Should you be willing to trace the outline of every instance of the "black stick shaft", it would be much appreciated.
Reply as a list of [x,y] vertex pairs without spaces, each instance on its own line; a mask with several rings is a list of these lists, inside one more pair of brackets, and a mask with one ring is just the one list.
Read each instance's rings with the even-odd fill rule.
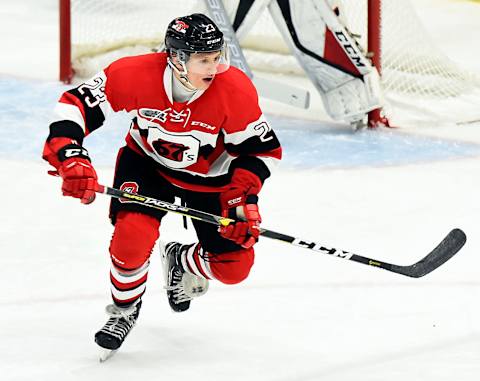
[[[280,233],[268,229],[260,228],[260,234],[261,236],[277,240],[325,254],[375,267],[381,268],[388,271],[407,276],[416,278],[424,276],[439,267],[454,255],[462,248],[466,241],[466,235],[461,229],[454,229],[444,238],[440,244],[425,257],[421,260],[414,264],[409,266],[403,266],[392,264],[356,254],[343,250],[331,247],[325,246],[321,244]],[[187,207],[169,203],[153,198],[119,190],[111,187],[101,186],[101,193],[120,199],[126,199],[153,208],[182,215],[208,223],[220,226],[226,226],[235,222],[235,220],[219,216]]]

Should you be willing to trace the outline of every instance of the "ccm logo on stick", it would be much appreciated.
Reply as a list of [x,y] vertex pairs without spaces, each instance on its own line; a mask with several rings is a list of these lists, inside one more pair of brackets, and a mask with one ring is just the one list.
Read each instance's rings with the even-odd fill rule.
[[317,244],[313,242],[305,241],[298,238],[297,238],[291,243],[294,244],[294,245],[310,249],[317,251],[322,252],[338,257],[349,259],[353,256],[353,254],[346,251],[325,247],[319,244]]

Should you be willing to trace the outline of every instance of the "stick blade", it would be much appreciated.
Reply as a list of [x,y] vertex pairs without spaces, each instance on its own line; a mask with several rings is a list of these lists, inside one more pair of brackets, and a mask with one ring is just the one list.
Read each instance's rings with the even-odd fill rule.
[[442,265],[456,254],[464,245],[467,239],[466,234],[459,228],[451,230],[448,234],[426,257],[414,264],[409,266],[401,266],[396,270],[400,273],[404,275],[416,278],[422,277],[431,272]]

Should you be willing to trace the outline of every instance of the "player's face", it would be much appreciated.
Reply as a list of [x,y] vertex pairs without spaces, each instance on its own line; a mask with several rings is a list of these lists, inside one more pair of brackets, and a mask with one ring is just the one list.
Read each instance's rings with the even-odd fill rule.
[[204,90],[208,88],[212,82],[216,74],[223,71],[222,64],[220,63],[221,59],[221,52],[213,52],[209,53],[192,53],[186,65],[187,66],[188,78],[192,85],[199,90]]

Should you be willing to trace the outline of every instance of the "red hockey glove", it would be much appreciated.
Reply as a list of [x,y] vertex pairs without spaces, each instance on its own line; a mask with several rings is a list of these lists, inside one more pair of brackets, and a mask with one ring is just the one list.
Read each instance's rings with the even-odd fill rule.
[[[99,190],[99,186],[97,180],[97,174],[90,161],[87,150],[71,140],[64,138],[57,138],[45,144],[43,157],[56,168],[56,172],[49,171],[50,174],[58,175],[63,178],[62,190],[63,196],[69,196],[81,199],[81,203],[89,204],[95,200],[95,192]],[[65,142],[69,143],[59,148],[57,147]]]
[[262,186],[261,182],[256,175],[246,170],[240,169],[236,169],[233,176],[230,189],[222,193],[220,197],[220,201],[222,209],[222,216],[234,219],[238,222],[229,225],[220,227],[219,232],[223,237],[233,241],[244,248],[250,248],[257,242],[260,233],[259,226],[261,222],[261,218],[258,207],[258,198],[257,194]]
[[[69,196],[81,199],[82,204],[91,204],[95,199],[96,192],[99,188],[96,171],[91,164],[89,159],[79,157],[64,160],[58,170],[59,175],[63,178],[62,191],[64,196]],[[78,150],[84,150],[83,148],[79,147]]]

